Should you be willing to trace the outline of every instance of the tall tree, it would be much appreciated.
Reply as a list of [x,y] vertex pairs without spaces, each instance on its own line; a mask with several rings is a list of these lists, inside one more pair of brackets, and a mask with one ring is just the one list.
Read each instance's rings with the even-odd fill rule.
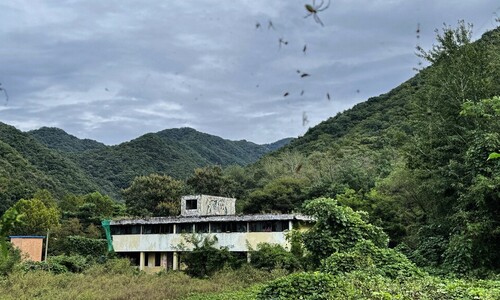
[[18,235],[41,235],[46,234],[47,230],[56,228],[59,226],[60,212],[57,207],[47,207],[42,200],[37,198],[19,200],[13,207],[7,210],[6,214],[10,213],[11,210],[16,211],[23,216],[22,223],[16,226],[12,229],[11,234]]
[[[474,164],[476,158],[472,159],[478,152],[478,129],[476,120],[460,115],[465,105],[474,106],[486,98],[490,98],[500,91],[500,71],[495,66],[498,62],[500,48],[497,29],[490,34],[497,35],[494,39],[487,38],[474,43],[471,42],[471,26],[460,21],[458,28],[454,29],[449,27],[444,28],[442,33],[437,34],[438,44],[429,51],[421,51],[421,56],[433,64],[432,72],[423,71],[423,75],[429,86],[421,90],[420,95],[415,102],[419,116],[415,125],[415,135],[408,152],[408,166],[421,188],[419,197],[430,204],[423,219],[425,227],[419,232],[426,237],[420,240],[430,241],[433,237],[437,245],[420,244],[440,251],[433,254],[437,257],[444,257],[444,261],[455,272],[463,273],[486,264],[493,257],[484,254],[492,250],[482,241],[480,247],[473,241],[480,241],[472,237],[480,231],[469,232],[470,226],[477,225],[465,216],[478,207],[469,200],[467,205],[463,205],[467,195],[477,179],[475,175],[484,163]],[[494,128],[490,126],[488,132],[482,134],[495,134]],[[481,221],[481,226],[493,220]],[[491,216],[491,212],[483,216]]]
[[147,176],[139,176],[135,178],[130,186],[122,191],[127,207],[128,213],[137,216],[160,216],[177,215],[180,211],[180,197],[185,193],[186,189],[184,182],[176,180],[171,177],[166,175],[151,174]]
[[204,194],[220,196],[227,196],[234,197],[236,192],[236,187],[237,183],[233,180],[223,174],[223,169],[219,166],[207,166],[207,167],[195,169],[193,175],[187,179],[187,184],[193,189],[195,193],[200,194]]

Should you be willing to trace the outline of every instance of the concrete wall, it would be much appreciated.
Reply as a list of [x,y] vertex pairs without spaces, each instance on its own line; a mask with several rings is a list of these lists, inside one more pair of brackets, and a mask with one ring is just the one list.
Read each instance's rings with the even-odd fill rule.
[[[138,251],[145,252],[154,252],[192,250],[192,245],[186,242],[185,238],[187,234],[153,234],[139,235],[113,235],[113,245],[115,252],[134,252]],[[285,232],[231,232],[233,233],[197,234],[199,236],[216,236],[218,240],[215,247],[227,247],[231,251],[245,252],[249,250],[247,246],[247,242],[254,250],[259,243],[268,243],[279,244],[288,249],[290,244],[286,241]],[[181,250],[179,246],[184,244],[185,248]]]
[[22,252],[22,259],[25,260],[37,261],[41,261],[42,257],[43,245],[43,238],[32,238],[12,237],[10,242]]
[[[234,215],[236,214],[235,205],[236,198],[230,198],[214,196],[204,195],[192,195],[188,196],[183,196],[181,199],[181,216],[213,216]],[[186,200],[197,200],[197,209],[186,209]]]

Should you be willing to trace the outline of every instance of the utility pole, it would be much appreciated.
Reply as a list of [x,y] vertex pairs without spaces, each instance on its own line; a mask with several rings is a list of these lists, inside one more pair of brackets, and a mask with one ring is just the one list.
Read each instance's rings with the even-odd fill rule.
[[50,231],[48,228],[47,230],[46,242],[45,249],[45,262],[49,261],[48,260],[48,251],[49,235]]

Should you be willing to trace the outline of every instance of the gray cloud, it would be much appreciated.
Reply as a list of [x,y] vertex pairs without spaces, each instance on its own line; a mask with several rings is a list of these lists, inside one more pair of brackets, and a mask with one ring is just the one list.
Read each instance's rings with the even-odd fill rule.
[[[28,130],[44,126],[57,126],[81,138],[91,138],[110,144],[120,143],[146,133],[174,127],[190,126],[198,130],[231,139],[245,139],[260,143],[271,142],[285,137],[302,135],[308,128],[368,98],[388,91],[413,75],[418,61],[414,54],[416,43],[428,49],[434,41],[434,28],[441,28],[443,21],[453,26],[460,18],[475,24],[475,37],[496,26],[493,12],[500,13],[500,8],[496,0],[461,1],[457,0],[430,1],[380,0],[336,0],[319,15],[326,27],[322,27],[311,18],[305,18],[304,1],[145,1],[35,1],[7,0],[0,3],[0,83],[9,91],[10,102],[0,107],[0,121]],[[310,122],[306,127],[302,123],[302,115],[305,111]],[[422,28],[418,42],[415,32],[418,22]],[[309,77],[301,78],[296,70],[309,73]],[[279,38],[289,42],[280,47]],[[307,43],[306,55],[301,51]],[[331,94],[332,100],[327,100],[326,93]],[[274,28],[267,28],[270,20]]]

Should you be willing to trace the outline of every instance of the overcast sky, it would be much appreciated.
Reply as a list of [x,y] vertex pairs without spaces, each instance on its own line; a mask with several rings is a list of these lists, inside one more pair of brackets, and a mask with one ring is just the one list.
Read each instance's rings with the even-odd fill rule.
[[[335,0],[327,9],[318,13],[324,27],[306,16],[305,4],[313,0],[182,1],[78,0],[69,1],[1,0],[0,5],[0,82],[10,96],[8,100],[0,93],[0,121],[25,131],[45,126],[58,127],[80,138],[91,138],[111,145],[130,140],[148,132],[154,132],[169,128],[188,127],[233,140],[244,139],[258,143],[269,143],[285,137],[296,137],[304,134],[308,128],[358,103],[388,91],[414,75],[419,60],[414,54],[417,43],[428,49],[434,41],[434,29],[442,27],[443,22],[455,26],[460,18],[474,24],[474,39],[495,26],[495,13],[500,15],[500,2],[496,0]],[[420,23],[420,39],[416,36]],[[305,72],[311,76],[300,77]]]

